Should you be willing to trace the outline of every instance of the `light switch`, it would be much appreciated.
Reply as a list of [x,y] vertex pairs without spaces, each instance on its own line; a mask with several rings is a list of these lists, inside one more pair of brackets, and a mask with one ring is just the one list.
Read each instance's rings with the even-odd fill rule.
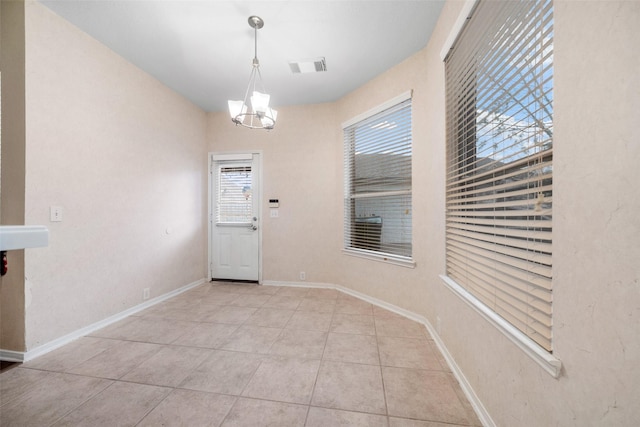
[[62,220],[63,209],[59,206],[50,206],[50,221],[53,222],[61,222]]
[[279,213],[278,210],[279,209],[270,209],[270,217],[273,218],[277,218]]

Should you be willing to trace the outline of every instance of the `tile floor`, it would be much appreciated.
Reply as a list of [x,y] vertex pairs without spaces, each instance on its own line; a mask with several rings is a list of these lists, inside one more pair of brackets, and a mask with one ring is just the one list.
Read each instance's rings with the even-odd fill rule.
[[422,325],[335,290],[222,283],[205,284],[82,338],[32,361],[3,371],[0,375],[0,425],[6,426],[323,426],[453,427],[481,425],[455,379]]

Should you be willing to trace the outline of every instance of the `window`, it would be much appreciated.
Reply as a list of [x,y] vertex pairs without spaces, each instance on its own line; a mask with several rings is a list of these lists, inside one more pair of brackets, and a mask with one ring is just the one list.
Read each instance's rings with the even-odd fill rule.
[[217,185],[218,197],[216,209],[216,223],[223,224],[252,223],[252,190],[251,186],[252,180],[252,172],[250,164],[240,164],[222,163],[218,165],[218,176]]
[[407,93],[343,125],[344,135],[345,186],[344,247],[348,253],[399,263],[409,262],[412,266],[412,198],[411,193],[412,179],[411,172],[412,150],[411,111],[411,94]]
[[551,0],[505,2],[479,1],[445,59],[447,118],[446,275],[473,297],[547,351],[552,352],[552,229],[553,89],[553,9]]

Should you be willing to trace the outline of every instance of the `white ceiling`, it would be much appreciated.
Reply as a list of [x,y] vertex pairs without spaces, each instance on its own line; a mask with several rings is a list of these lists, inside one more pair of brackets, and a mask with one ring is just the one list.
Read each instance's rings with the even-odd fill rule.
[[[254,53],[254,31],[247,22],[249,16],[258,15],[266,22],[258,32],[258,57],[266,91],[271,94],[271,104],[275,109],[279,106],[331,102],[336,100],[415,53],[426,45],[445,0],[287,0],[272,1],[216,0],[40,0],[50,9],[207,111],[226,111],[228,99],[243,99]],[[289,61],[317,57],[326,57],[327,71],[323,73],[293,74],[288,65]]]

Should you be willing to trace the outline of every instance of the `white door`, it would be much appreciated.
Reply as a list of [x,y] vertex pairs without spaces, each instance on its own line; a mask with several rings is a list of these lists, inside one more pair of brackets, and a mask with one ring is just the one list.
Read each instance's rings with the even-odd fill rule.
[[260,197],[260,154],[250,153],[248,154],[235,154],[211,155],[210,161],[211,167],[211,188],[210,245],[210,258],[211,278],[252,281],[259,281],[260,237],[259,227]]

